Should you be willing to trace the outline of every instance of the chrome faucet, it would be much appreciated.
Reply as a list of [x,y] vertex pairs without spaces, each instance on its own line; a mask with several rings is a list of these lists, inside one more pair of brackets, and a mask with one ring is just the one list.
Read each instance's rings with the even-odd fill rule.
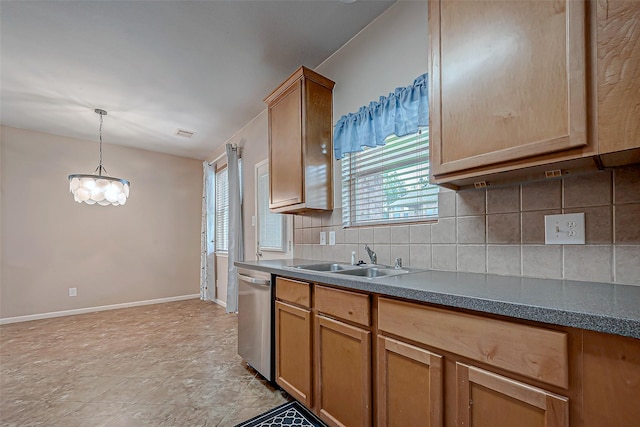
[[366,244],[365,243],[365,247],[364,247],[368,254],[370,258],[372,264],[377,264],[377,256],[375,252]]

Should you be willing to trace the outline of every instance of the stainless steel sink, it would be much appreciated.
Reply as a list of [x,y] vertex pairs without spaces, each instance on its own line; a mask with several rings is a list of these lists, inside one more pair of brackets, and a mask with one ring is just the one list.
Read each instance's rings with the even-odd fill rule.
[[347,275],[367,278],[371,279],[381,277],[391,276],[409,273],[412,271],[406,269],[384,268],[376,267],[370,266],[372,267],[354,269],[336,272],[336,274]]
[[336,272],[347,271],[361,268],[357,266],[353,266],[349,264],[333,263],[324,263],[320,264],[298,265],[290,267],[294,269],[317,271],[320,272]]

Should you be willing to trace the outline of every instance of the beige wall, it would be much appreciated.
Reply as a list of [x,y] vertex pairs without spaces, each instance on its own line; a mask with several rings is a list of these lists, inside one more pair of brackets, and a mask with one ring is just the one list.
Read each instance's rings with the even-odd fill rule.
[[[104,163],[111,175],[131,180],[131,197],[123,207],[76,204],[69,193],[67,175],[73,173],[92,173],[98,162],[98,142],[79,140],[2,126],[1,138],[2,184],[1,218],[2,224],[2,279],[0,291],[0,318],[5,318],[195,294],[199,293],[202,166],[200,161],[108,144],[104,145]],[[78,288],[78,297],[68,297],[69,287]]]

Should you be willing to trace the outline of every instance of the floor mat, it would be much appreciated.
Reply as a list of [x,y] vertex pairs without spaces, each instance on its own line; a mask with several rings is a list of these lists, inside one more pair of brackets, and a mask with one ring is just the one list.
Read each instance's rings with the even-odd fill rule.
[[237,425],[234,427],[276,427],[285,426],[290,427],[327,427],[323,423],[299,403],[295,401],[289,402],[270,410],[265,413]]

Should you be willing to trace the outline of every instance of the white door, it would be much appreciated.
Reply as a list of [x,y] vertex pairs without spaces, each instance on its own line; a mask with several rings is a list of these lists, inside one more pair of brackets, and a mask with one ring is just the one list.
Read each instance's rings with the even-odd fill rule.
[[273,213],[269,211],[269,174],[268,159],[256,164],[255,171],[255,188],[256,200],[255,223],[256,259],[288,259],[293,257],[292,238],[293,240],[293,220],[292,215],[288,215]]

